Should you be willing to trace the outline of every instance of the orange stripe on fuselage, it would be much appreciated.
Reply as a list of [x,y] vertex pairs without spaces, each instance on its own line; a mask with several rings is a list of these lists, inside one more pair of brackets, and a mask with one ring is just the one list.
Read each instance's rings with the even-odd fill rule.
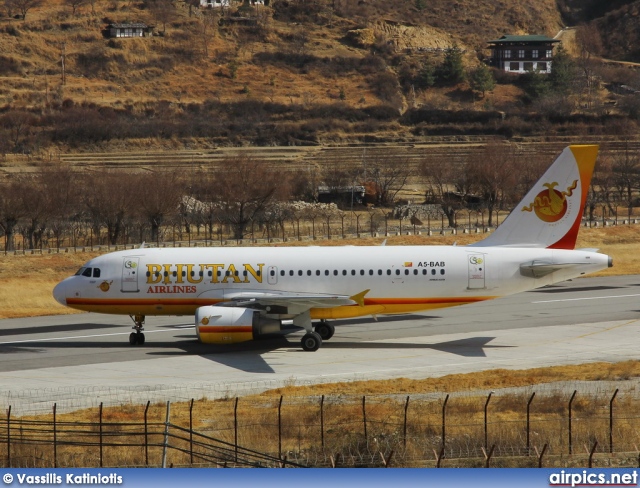
[[[412,298],[377,298],[365,299],[363,306],[351,305],[328,308],[311,308],[310,313],[312,319],[330,319],[351,318],[369,315],[397,314],[418,312],[479,302],[496,298],[492,296],[480,297],[471,297]],[[219,299],[174,298],[128,299],[68,298],[67,306],[84,311],[109,314],[174,315],[193,315],[198,307],[209,305],[215,305],[224,301]]]

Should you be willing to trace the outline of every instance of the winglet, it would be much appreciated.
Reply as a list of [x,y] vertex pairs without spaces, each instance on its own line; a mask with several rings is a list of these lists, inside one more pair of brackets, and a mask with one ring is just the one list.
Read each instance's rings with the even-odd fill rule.
[[476,247],[495,246],[526,247],[564,249],[574,249],[598,152],[598,145],[571,145],[564,150],[518,205],[514,209],[505,220],[491,235],[479,242],[472,245]]
[[367,289],[357,294],[350,297],[350,299],[357,303],[360,307],[364,307],[364,298],[366,294],[371,290]]

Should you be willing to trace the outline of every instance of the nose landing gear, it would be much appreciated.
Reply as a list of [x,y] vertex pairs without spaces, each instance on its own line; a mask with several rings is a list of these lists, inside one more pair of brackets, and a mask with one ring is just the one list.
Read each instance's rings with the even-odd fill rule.
[[145,336],[142,331],[144,330],[143,326],[145,319],[145,315],[139,315],[131,316],[130,317],[134,322],[135,325],[131,328],[135,330],[130,334],[129,338],[129,342],[131,346],[138,345],[143,345],[145,342]]

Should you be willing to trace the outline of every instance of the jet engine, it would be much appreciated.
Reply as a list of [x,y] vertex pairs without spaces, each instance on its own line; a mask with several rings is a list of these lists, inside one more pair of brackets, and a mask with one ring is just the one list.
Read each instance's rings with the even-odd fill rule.
[[195,324],[196,332],[199,342],[205,343],[224,344],[243,342],[259,338],[264,335],[279,332],[281,328],[281,321],[262,317],[259,311],[246,308],[211,306],[197,308],[195,316]]

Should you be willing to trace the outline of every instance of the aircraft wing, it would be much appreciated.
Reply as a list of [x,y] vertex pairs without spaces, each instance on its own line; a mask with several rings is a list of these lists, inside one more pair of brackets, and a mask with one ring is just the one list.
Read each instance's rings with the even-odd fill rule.
[[335,295],[280,291],[236,290],[224,290],[222,298],[225,299],[216,306],[256,308],[263,309],[267,307],[277,308],[282,307],[287,309],[289,314],[297,314],[302,313],[312,308],[330,308],[339,306],[360,304],[359,296],[351,297],[344,295]]

